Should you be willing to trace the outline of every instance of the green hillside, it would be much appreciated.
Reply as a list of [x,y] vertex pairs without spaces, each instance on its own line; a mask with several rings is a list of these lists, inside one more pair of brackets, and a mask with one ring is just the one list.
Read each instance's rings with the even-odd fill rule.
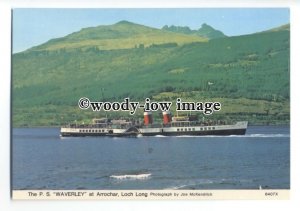
[[204,38],[210,39],[223,38],[227,36],[222,32],[220,31],[215,29],[212,27],[206,24],[202,24],[201,28],[200,28],[197,30],[192,30],[188,27],[176,26],[167,26],[167,25],[162,28],[163,30],[168,31],[185,34],[193,35],[197,35],[201,37],[206,37]]
[[[185,44],[171,40],[163,43],[157,42],[135,46],[131,48],[109,49],[102,49],[91,46],[81,46],[79,39],[88,40],[95,36],[97,40],[106,39],[107,35],[96,32],[100,27],[81,30],[59,40],[54,40],[24,52],[13,55],[13,105],[13,126],[42,126],[57,125],[70,121],[87,121],[92,118],[106,115],[103,113],[80,110],[77,105],[78,99],[84,96],[96,101],[108,100],[123,101],[124,97],[129,97],[133,100],[142,101],[147,97],[157,100],[169,100],[174,101],[178,96],[184,100],[205,101],[219,100],[222,104],[222,112],[209,118],[224,118],[234,120],[248,120],[253,124],[289,124],[289,102],[290,98],[289,63],[289,30],[279,30],[256,34],[243,36],[214,39],[207,42],[191,42],[194,36]],[[123,43],[122,39],[129,39],[143,34],[138,32],[128,35],[124,26],[124,32],[121,28],[117,40]],[[165,31],[156,29],[153,36],[160,40],[165,36]],[[57,48],[57,46],[68,46],[72,39],[76,40],[77,46]],[[127,115],[127,112],[119,113],[110,112],[109,115]],[[122,22],[120,27],[132,23]],[[145,27],[146,34],[150,28]],[[168,32],[177,35],[178,33]],[[156,31],[160,32],[154,35]]]
[[153,28],[129,22],[125,21],[121,21],[113,25],[102,26],[85,28],[77,32],[71,34],[62,38],[53,39],[42,45],[33,48],[29,51],[41,51],[46,50],[50,51],[55,50],[62,50],[66,49],[68,50],[81,48],[80,49],[84,50],[90,48],[94,48],[98,50],[127,49],[133,48],[141,46],[147,47],[153,44],[174,43],[180,45],[193,42],[203,42],[207,41],[207,38],[196,36],[197,35],[189,36],[180,33],[168,32]]
[[269,30],[263,32],[270,32],[285,31],[290,31],[290,24],[287,24],[274,28],[271,29]]

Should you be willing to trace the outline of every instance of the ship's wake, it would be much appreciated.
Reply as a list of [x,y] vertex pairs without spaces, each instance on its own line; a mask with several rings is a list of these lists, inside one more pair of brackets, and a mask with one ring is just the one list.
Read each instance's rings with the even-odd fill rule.
[[290,135],[288,134],[246,134],[244,135],[230,135],[226,136],[214,135],[197,136],[191,135],[175,136],[176,137],[188,138],[199,137],[204,137],[219,138],[217,137],[224,138],[228,137],[247,138],[255,138],[259,137],[264,138],[275,138],[290,137]]
[[123,180],[127,179],[128,180],[142,180],[147,179],[152,175],[149,173],[147,174],[133,174],[117,175],[111,175],[110,178],[114,179]]
[[279,138],[286,137],[290,137],[290,134],[248,134],[244,135],[232,135],[228,137],[244,137],[255,138],[259,137],[264,138]]
[[[194,137],[203,138],[223,138],[229,137],[230,138],[234,137],[241,138],[286,138],[284,137],[289,138],[290,136],[290,134],[246,134],[244,135],[230,135],[226,136],[222,135],[187,135],[169,136],[160,135],[150,136],[145,136],[147,138],[147,137],[164,138],[170,137],[185,138],[196,138]],[[140,136],[140,137],[144,137],[144,136]]]

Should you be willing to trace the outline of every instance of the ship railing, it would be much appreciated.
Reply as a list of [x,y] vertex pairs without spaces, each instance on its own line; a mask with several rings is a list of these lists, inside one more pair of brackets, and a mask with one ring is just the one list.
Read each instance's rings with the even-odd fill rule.
[[66,128],[111,128],[111,125],[109,124],[69,124],[62,127]]

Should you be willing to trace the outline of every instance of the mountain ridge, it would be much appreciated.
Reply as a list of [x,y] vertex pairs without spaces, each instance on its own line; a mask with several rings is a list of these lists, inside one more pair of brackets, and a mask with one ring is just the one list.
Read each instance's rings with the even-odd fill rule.
[[[224,33],[215,29],[204,22],[199,29],[195,30],[190,29],[188,26],[176,26],[172,25],[170,26],[166,25],[160,29],[147,26],[123,20],[114,24],[108,25],[102,25],[91,27],[85,27],[78,31],[69,34],[63,37],[55,38],[51,39],[46,42],[28,49],[24,51],[60,50],[96,48],[100,50],[125,49],[140,47],[146,47],[157,44],[176,43],[179,45],[195,42],[207,42],[208,40],[227,37]],[[284,25],[256,33],[262,33],[281,30],[289,30],[289,24]]]
[[186,34],[192,34],[196,35],[210,39],[222,38],[227,37],[224,33],[219,30],[214,29],[214,28],[209,25],[205,23],[203,23],[200,28],[196,30],[192,30],[187,26],[177,26],[171,25],[170,27],[167,25],[165,25],[162,29],[167,31],[171,31]]
[[61,38],[52,39],[47,42],[29,49],[29,51],[48,50],[70,49],[95,47],[101,50],[122,49],[134,48],[138,46],[142,46],[146,47],[153,44],[176,43],[180,45],[193,42],[206,42],[207,38],[202,37],[194,35],[186,35],[181,33],[177,33],[154,28],[134,23],[127,21],[121,21],[111,25],[102,25],[94,27],[88,27],[72,33]]
[[267,30],[262,31],[262,33],[266,32],[270,32],[283,31],[290,31],[290,25],[288,22],[287,24],[281,25],[277,27],[272,28]]

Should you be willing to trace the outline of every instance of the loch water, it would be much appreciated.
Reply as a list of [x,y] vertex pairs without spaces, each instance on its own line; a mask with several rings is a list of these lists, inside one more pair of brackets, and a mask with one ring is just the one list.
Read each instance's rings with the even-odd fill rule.
[[196,190],[207,189],[258,189],[259,187],[267,189],[290,189],[290,128],[286,126],[249,126],[245,136],[218,136],[194,137],[190,136],[178,137],[161,137],[163,136],[130,138],[124,137],[70,137],[64,138],[59,136],[59,128],[14,128],[12,133],[11,150],[12,154],[11,158],[12,190],[74,190],[78,189],[99,190],[149,189],[154,190],[171,189]]

